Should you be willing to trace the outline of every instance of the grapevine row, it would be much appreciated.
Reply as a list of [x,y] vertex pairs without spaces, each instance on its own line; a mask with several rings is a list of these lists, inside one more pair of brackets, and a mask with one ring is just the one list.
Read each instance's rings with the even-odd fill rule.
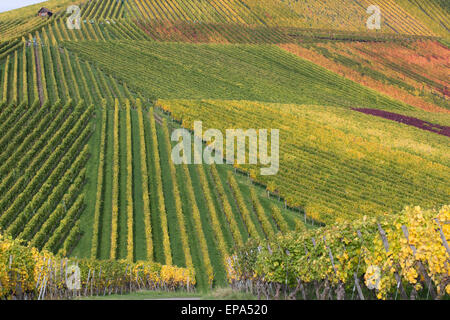
[[153,108],[150,108],[150,119],[151,135],[153,146],[154,151],[155,175],[158,200],[158,211],[160,216],[163,235],[163,244],[165,260],[165,264],[172,265],[172,258],[167,218],[163,189],[162,184],[162,177],[160,161],[158,141],[157,137],[156,126]]
[[233,238],[235,243],[239,246],[243,244],[243,240],[235,219],[233,214],[231,206],[229,202],[221,180],[219,174],[215,165],[213,164],[211,167],[211,171],[221,202],[223,210],[227,218]]
[[279,208],[273,205],[271,209],[272,213],[272,215],[277,224],[279,228],[282,233],[286,233],[290,231],[290,230],[286,222],[283,217]]
[[[183,251],[185,258],[186,266],[189,268],[194,268],[189,244],[188,234],[186,228],[186,223],[184,214],[182,208],[182,203],[179,189],[176,176],[176,169],[174,163],[169,159],[169,166],[170,172],[173,188],[173,194],[175,202],[175,208],[181,235],[181,239],[183,247]],[[163,129],[163,133],[165,141],[166,147],[167,148],[165,151],[169,156],[171,153],[171,142],[169,136],[169,132],[166,120],[164,118]]]
[[[90,128],[87,124],[87,119],[91,118],[92,107],[87,109],[86,113],[67,135],[59,146],[55,150],[43,166],[36,173],[22,193],[18,196],[14,203],[3,214],[0,221],[4,229],[9,225],[7,232],[14,234],[23,226],[28,217],[32,214],[33,210],[41,205],[44,200],[52,191],[54,185],[56,185],[65,169],[72,163],[74,157],[85,143],[90,134]],[[23,208],[26,203],[26,199],[31,199],[30,203],[26,205],[22,212],[17,216],[18,212]],[[83,157],[87,157],[86,153]],[[42,184],[44,186],[39,189]],[[64,154],[65,150],[68,153]],[[39,193],[34,193],[39,190]],[[56,163],[57,165],[53,170]]]
[[85,206],[84,201],[85,196],[81,193],[73,205],[67,212],[57,228],[42,249],[53,252],[56,251],[62,240],[65,236],[70,231],[73,226],[74,221],[77,221],[78,217]]
[[290,295],[285,298],[318,299],[336,298],[342,300],[357,297],[361,300],[376,299],[447,299],[450,294],[450,286],[448,281],[450,250],[448,243],[450,229],[446,223],[450,217],[450,208],[447,204],[439,209],[425,210],[419,207],[407,207],[400,213],[377,218],[365,218],[312,230],[306,230],[281,236],[271,240],[245,246],[237,250],[230,260],[229,274],[232,285],[244,289],[259,288],[260,293],[272,298],[275,292],[268,290],[271,286],[276,288],[275,298],[280,298],[281,289]]
[[127,153],[127,182],[126,187],[127,209],[127,258],[129,261],[133,261],[134,255],[134,234],[133,230],[134,226],[133,219],[133,172],[132,163],[133,165],[132,156],[132,142],[131,121],[131,117],[130,102],[127,98],[126,103],[126,139],[127,147],[126,145]]
[[[29,299],[70,299],[73,295],[73,290],[67,287],[66,275],[72,270],[70,265],[77,265],[80,269],[82,289],[78,292],[84,296],[101,295],[121,292],[126,293],[141,290],[162,290],[166,291],[185,290],[192,290],[195,284],[195,276],[193,270],[171,266],[165,266],[152,262],[130,263],[126,261],[108,261],[81,259],[70,259],[45,252],[39,252],[35,249],[20,245],[18,241],[14,241],[0,237],[0,293],[0,299],[24,299],[25,295]],[[78,237],[79,220],[69,233],[61,248],[61,253],[67,252]],[[34,276],[23,277],[26,273]]]
[[221,254],[223,260],[222,262],[225,267],[226,265],[226,258],[229,254],[227,246],[221,225],[218,216],[218,214],[212,199],[204,167],[201,165],[197,165],[196,170],[201,184],[202,190],[206,200],[207,206],[213,229],[217,247],[218,247]]
[[255,188],[251,187],[250,189],[250,193],[253,206],[258,218],[259,222],[260,222],[265,234],[267,238],[271,238],[274,234],[273,228],[272,227],[265,213],[265,211],[261,204],[259,199],[255,190]]
[[[86,129],[78,141],[74,143],[73,147],[62,159],[60,163],[48,178],[46,182],[47,186],[52,183],[56,186],[52,190],[45,192],[43,191],[36,194],[30,203],[18,216],[6,231],[15,237],[20,233],[20,238],[29,240],[47,219],[51,212],[61,200],[66,190],[73,182],[79,172],[86,163],[89,154],[85,148],[80,153],[80,146],[84,143],[89,132]],[[39,208],[39,199],[44,199],[48,196],[47,200]],[[66,164],[72,162],[69,169]],[[31,210],[36,210],[32,216]],[[74,159],[76,153],[78,156]],[[66,169],[68,170],[61,174]]]
[[[201,119],[210,128],[223,128],[223,123],[234,123],[237,128],[249,126],[259,128],[279,126],[281,136],[289,137],[280,147],[280,163],[284,163],[277,176],[271,177],[256,176],[256,180],[270,187],[270,191],[283,197],[290,207],[303,207],[309,217],[326,222],[342,217],[346,214],[353,217],[359,214],[374,214],[391,210],[386,203],[396,204],[396,207],[402,206],[413,198],[419,203],[431,205],[442,203],[448,184],[442,174],[447,175],[444,158],[422,153],[418,154],[415,149],[412,153],[385,147],[370,140],[370,134],[365,134],[361,127],[350,128],[329,120],[323,123],[317,118],[326,119],[333,114],[339,113],[339,118],[346,121],[365,121],[368,126],[376,126],[381,130],[387,125],[399,135],[412,138],[407,128],[392,125],[357,116],[350,112],[336,108],[331,112],[329,108],[311,110],[292,105],[266,104],[247,102],[235,102],[205,101],[201,103],[189,101],[165,101],[157,105],[172,113],[172,116],[179,120],[183,119],[183,126],[192,129],[194,119]],[[315,140],[308,139],[308,131],[315,129]],[[410,187],[420,181],[420,189]],[[389,162],[389,169],[379,161]],[[344,144],[347,152],[339,152]],[[354,136],[363,134],[356,142]],[[350,153],[349,144],[355,150]],[[299,128],[299,121],[304,124]],[[364,191],[360,188],[364,183]],[[243,170],[249,170],[244,165]],[[304,190],[315,190],[310,192]]]
[[93,231],[91,249],[91,258],[95,260],[98,256],[99,233],[100,229],[100,222],[104,188],[103,184],[104,182],[105,160],[106,139],[107,117],[106,100],[102,101],[101,117],[102,121],[101,133],[99,150],[99,157],[97,179],[97,187],[95,204],[94,215]]
[[[38,232],[37,231],[30,241],[30,246],[42,249],[45,244],[50,236],[57,227],[67,212],[67,209],[71,207],[75,201],[84,184],[86,177],[86,169],[82,169],[67,191],[63,198],[63,199],[51,213],[42,225]],[[22,240],[27,238],[27,226],[24,230],[19,236]]]
[[228,173],[228,182],[230,186],[242,217],[246,225],[250,237],[256,239],[261,238],[252,220],[251,216],[240,190],[237,182],[232,172],[230,170]]
[[[59,128],[57,132],[47,144],[40,154],[35,158],[30,166],[14,185],[4,196],[1,200],[1,207],[5,210],[0,219],[0,223],[3,228],[7,225],[9,221],[17,212],[23,208],[25,199],[29,199],[43,182],[43,179],[51,173],[54,166],[80,134],[91,116],[92,107],[87,109],[73,128],[65,126],[72,123],[70,121],[65,123],[63,127]],[[51,152],[49,157],[44,153],[49,151],[55,144],[55,142],[59,142],[58,146],[55,151]],[[26,178],[33,173],[33,178],[31,182],[26,181]],[[76,114],[72,113],[70,117],[74,117]]]
[[138,115],[139,129],[140,153],[141,166],[142,188],[143,200],[144,220],[145,228],[146,250],[146,256],[149,261],[153,261],[154,257],[154,250],[152,234],[151,215],[150,201],[149,192],[148,170],[147,161],[147,147],[145,141],[145,133],[144,126],[143,109],[141,100],[137,98],[136,102]]
[[119,108],[120,108],[118,99],[115,100],[114,115],[113,144],[113,160],[112,164],[113,170],[112,195],[112,211],[111,234],[111,238],[110,259],[115,260],[117,256],[118,234],[118,227],[119,205],[119,168],[120,164],[119,157]]
[[200,245],[202,258],[203,263],[205,267],[209,285],[211,286],[214,278],[214,273],[209,254],[206,239],[204,233],[199,209],[195,198],[195,194],[192,183],[189,170],[187,164],[182,164],[183,169],[185,182],[188,195],[189,202],[192,209],[192,214],[194,222],[196,234]]

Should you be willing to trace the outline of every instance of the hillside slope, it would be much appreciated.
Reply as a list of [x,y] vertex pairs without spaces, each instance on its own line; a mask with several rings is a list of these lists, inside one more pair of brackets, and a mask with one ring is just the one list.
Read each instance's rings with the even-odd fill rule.
[[[227,256],[249,239],[264,241],[293,230],[312,229],[369,215],[374,217],[400,211],[405,205],[440,206],[446,202],[450,193],[450,164],[448,143],[450,122],[449,92],[448,3],[441,0],[348,0],[342,1],[210,0],[53,0],[40,4],[0,14],[0,231],[36,247],[56,253],[102,260],[150,261],[195,269],[198,289],[227,284]],[[272,177],[260,177],[255,166],[174,165],[170,159],[173,144],[169,134],[182,126],[191,129],[193,120],[203,120],[207,128],[279,128],[281,132],[280,174]],[[381,30],[366,30],[368,4],[378,4],[382,12]],[[70,3],[80,5],[81,29],[68,29],[66,9]],[[35,16],[42,5],[55,13],[51,18]]]

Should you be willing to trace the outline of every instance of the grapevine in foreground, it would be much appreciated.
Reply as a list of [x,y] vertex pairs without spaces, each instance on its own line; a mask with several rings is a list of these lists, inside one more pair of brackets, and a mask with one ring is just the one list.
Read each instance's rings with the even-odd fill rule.
[[[0,299],[65,299],[77,296],[105,295],[115,293],[125,293],[144,289],[149,290],[162,290],[166,291],[183,290],[194,291],[195,281],[194,270],[171,266],[167,266],[152,262],[143,262],[131,263],[123,260],[119,261],[110,261],[69,259],[64,257],[53,255],[47,251],[40,252],[36,249],[22,246],[19,240],[4,239],[0,233]],[[74,291],[69,288],[66,281],[66,277],[71,277],[76,265],[80,270],[80,289]]]
[[369,299],[444,299],[450,295],[450,249],[447,241],[450,237],[450,206],[445,206],[438,210],[424,210],[419,207],[407,207],[401,214],[384,217],[378,221],[374,218],[364,218],[356,221],[332,225],[319,229],[292,233],[269,241],[251,242],[237,250],[229,259],[229,279],[232,286],[241,289],[249,289],[259,296],[281,298],[284,291],[286,298],[319,299],[352,299],[357,297],[362,300]]

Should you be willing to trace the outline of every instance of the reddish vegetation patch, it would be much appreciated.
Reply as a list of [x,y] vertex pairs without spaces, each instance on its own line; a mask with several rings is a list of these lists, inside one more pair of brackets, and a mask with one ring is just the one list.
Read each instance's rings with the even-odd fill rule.
[[[389,96],[394,99],[415,107],[431,112],[450,113],[450,111],[438,105],[427,96],[421,95],[422,91],[429,96],[441,97],[447,101],[449,95],[448,76],[448,70],[450,66],[450,51],[434,41],[419,42],[407,46],[403,44],[367,42],[344,42],[322,43],[312,46],[304,47],[297,44],[284,44],[278,45],[283,49],[310,61],[342,76]],[[375,77],[364,70],[372,70],[380,76]],[[430,52],[425,51],[428,47]]]
[[181,42],[204,43],[268,43],[291,42],[292,40],[288,35],[279,28],[260,26],[245,26],[228,24],[208,23],[197,23],[181,21],[177,22],[163,21],[145,21],[135,20],[135,23],[155,41],[168,41]]
[[353,110],[367,114],[380,117],[398,122],[432,132],[449,137],[450,137],[450,126],[443,126],[435,124],[415,118],[403,115],[375,109],[355,108]]

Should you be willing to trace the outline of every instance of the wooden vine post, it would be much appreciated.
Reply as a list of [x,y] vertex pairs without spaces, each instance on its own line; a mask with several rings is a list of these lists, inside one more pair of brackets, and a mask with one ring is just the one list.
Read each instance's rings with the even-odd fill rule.
[[[420,260],[418,260],[417,263],[419,270],[420,273],[423,277],[428,288],[428,291],[435,300],[437,298],[437,294],[433,286],[432,285],[432,280],[429,276],[424,266]],[[417,250],[415,246],[414,245],[410,243],[409,237],[409,233],[407,227],[404,225],[401,226],[402,230],[405,237],[411,250],[412,250],[414,258],[416,257]]]
[[[407,295],[402,284],[401,278],[397,271],[395,271],[394,274],[395,278],[397,282],[397,290],[399,289],[403,300],[408,300]],[[383,244],[386,252],[387,254],[389,251],[389,245],[386,233],[379,222],[377,223],[379,232],[382,239]]]

